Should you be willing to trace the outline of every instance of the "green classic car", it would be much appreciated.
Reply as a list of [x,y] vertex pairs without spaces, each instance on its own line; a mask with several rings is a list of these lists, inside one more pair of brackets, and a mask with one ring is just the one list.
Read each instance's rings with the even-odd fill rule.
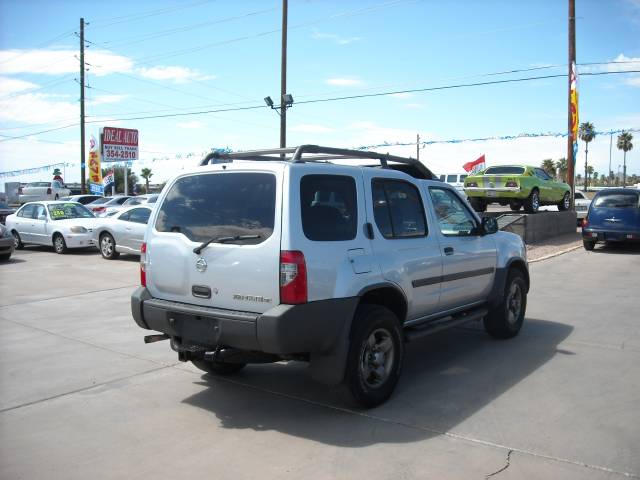
[[474,209],[479,212],[485,212],[489,203],[498,203],[502,205],[509,205],[513,211],[517,211],[523,206],[526,213],[536,213],[541,205],[557,205],[559,210],[568,210],[570,206],[570,188],[568,184],[556,181],[541,168],[537,167],[521,165],[488,166],[484,171],[466,178],[464,184],[464,191]]

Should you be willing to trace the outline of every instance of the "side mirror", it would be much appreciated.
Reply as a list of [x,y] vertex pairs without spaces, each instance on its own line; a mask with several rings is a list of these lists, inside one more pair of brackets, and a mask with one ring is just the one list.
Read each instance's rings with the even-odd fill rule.
[[482,225],[482,230],[483,234],[493,234],[497,232],[498,230],[498,223],[495,217],[483,217],[481,227]]

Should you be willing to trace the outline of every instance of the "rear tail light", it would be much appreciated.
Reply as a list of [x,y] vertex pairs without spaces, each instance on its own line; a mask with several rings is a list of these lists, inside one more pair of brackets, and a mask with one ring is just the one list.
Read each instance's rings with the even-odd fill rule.
[[280,251],[280,302],[283,304],[302,304],[307,302],[307,276],[305,259],[303,253],[299,251]]
[[582,223],[582,227],[583,229],[588,227],[589,224],[588,219],[586,216],[584,219],[583,217]]
[[468,187],[477,187],[477,183],[475,182],[469,182],[465,185]]
[[147,286],[146,271],[147,264],[146,263],[146,256],[147,248],[146,243],[142,243],[141,247],[140,264],[140,280],[141,286],[145,287]]
[[48,195],[52,194],[52,190],[51,188],[47,188],[47,195]]
[[93,207],[92,210],[94,212],[102,212],[106,210],[106,207]]
[[519,187],[518,186],[517,182],[513,181],[507,181],[505,185],[510,188],[517,187]]

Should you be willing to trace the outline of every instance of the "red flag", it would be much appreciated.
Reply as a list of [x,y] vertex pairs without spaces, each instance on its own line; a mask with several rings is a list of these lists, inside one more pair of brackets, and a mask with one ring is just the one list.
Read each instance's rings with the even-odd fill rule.
[[484,169],[485,167],[485,156],[484,154],[477,159],[477,160],[470,162],[465,163],[463,166],[464,170],[468,172],[472,172],[475,173]]

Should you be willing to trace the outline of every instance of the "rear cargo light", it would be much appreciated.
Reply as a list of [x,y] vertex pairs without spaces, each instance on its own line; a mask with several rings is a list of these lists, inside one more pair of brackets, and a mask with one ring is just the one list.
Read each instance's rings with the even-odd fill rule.
[[140,280],[141,286],[145,287],[147,286],[146,275],[146,256],[147,248],[146,243],[142,243],[141,247],[140,264]]
[[47,188],[47,195],[48,195],[52,194],[52,190],[51,188]]
[[509,181],[507,182],[506,183],[506,187],[518,187],[518,186],[517,182],[513,181]]
[[303,253],[299,251],[280,251],[280,302],[283,304],[302,304],[307,302],[307,276],[305,259]]

